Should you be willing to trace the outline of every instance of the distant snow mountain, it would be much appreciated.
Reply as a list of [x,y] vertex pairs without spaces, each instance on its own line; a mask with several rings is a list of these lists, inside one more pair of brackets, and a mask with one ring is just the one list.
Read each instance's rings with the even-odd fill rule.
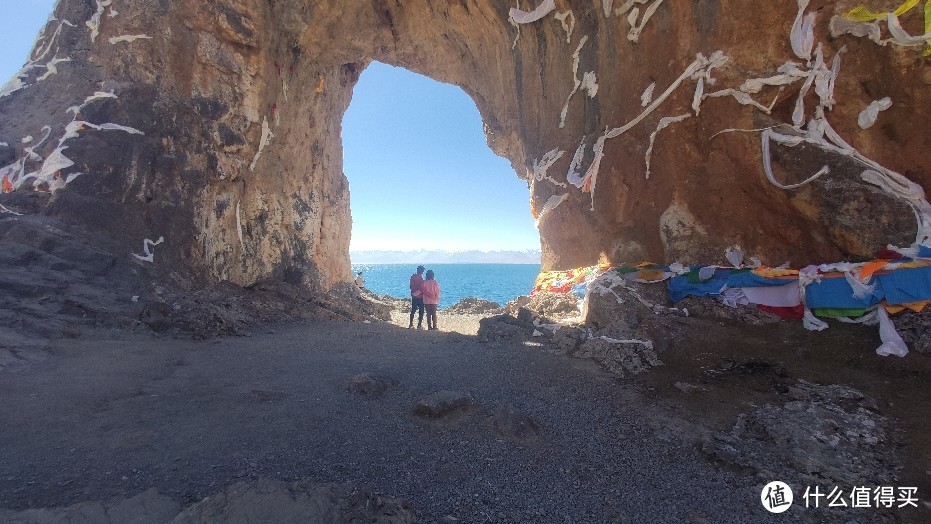
[[378,250],[370,250],[366,251],[350,251],[351,264],[434,264],[449,263],[488,264],[540,264],[541,254],[539,250],[512,251],[507,250],[495,251],[480,251],[476,250],[458,251],[432,250],[408,251]]

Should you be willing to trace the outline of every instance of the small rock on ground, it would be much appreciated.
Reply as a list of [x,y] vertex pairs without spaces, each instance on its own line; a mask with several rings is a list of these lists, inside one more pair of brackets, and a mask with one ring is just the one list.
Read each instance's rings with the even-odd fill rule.
[[370,372],[365,372],[352,377],[347,385],[349,391],[371,399],[378,398],[382,396],[391,388],[397,385],[396,381],[388,377],[380,376]]
[[449,416],[463,412],[474,406],[475,402],[471,395],[452,391],[439,391],[428,396],[418,401],[413,410],[414,415],[426,418],[436,419],[449,417]]
[[495,410],[493,418],[494,426],[497,434],[506,439],[525,443],[535,441],[540,439],[541,429],[538,423],[528,415],[517,409],[511,406],[502,406]]

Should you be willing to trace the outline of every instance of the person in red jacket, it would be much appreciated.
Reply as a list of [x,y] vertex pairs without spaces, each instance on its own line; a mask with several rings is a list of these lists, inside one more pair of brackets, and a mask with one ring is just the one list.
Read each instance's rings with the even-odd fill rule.
[[423,265],[417,267],[416,273],[410,277],[411,304],[410,319],[408,329],[413,328],[413,322],[415,311],[419,311],[418,322],[417,329],[422,329],[422,323],[424,315],[424,303],[421,289],[424,281],[422,275],[425,269]]
[[423,297],[423,302],[426,309],[428,330],[437,330],[437,306],[439,302],[440,294],[440,284],[435,280],[434,273],[431,269],[426,272],[426,278],[423,283],[421,289]]

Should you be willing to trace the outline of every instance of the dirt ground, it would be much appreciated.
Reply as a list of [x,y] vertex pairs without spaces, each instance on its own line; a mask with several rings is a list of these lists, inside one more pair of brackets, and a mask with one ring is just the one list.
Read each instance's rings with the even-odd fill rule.
[[[872,352],[879,342],[874,329],[846,326],[809,334],[793,323],[742,327],[718,322],[658,353],[664,364],[642,374],[618,379],[590,360],[554,354],[534,337],[499,343],[478,337],[480,315],[451,315],[440,312],[440,332],[407,330],[405,315],[395,313],[393,323],[310,321],[265,325],[244,336],[195,341],[101,329],[16,353],[16,363],[0,371],[0,456],[4,457],[0,485],[0,517],[31,523],[22,513],[30,508],[66,508],[82,502],[126,500],[154,490],[183,508],[241,482],[310,480],[325,485],[367,490],[372,499],[398,499],[422,522],[785,522],[846,522],[850,517],[827,508],[776,515],[766,513],[760,504],[761,478],[715,462],[699,449],[709,435],[729,430],[741,414],[775,401],[798,379],[854,387],[876,400],[877,410],[892,420],[897,432],[887,443],[898,457],[897,486],[917,486],[920,501],[929,500],[931,464],[928,410],[931,359],[921,354],[882,358]],[[921,501],[919,507],[883,512],[865,509],[854,515],[857,522],[928,522],[931,512]],[[439,393],[459,401],[449,416],[418,417],[415,407]],[[377,396],[358,395],[346,386],[362,372],[385,378],[386,390]],[[877,486],[877,480],[863,477],[862,485]]]

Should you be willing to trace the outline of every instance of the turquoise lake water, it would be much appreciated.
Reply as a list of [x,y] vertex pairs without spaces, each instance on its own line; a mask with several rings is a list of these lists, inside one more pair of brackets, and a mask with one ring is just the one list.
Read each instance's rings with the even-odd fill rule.
[[[428,269],[432,269],[441,287],[440,307],[444,308],[453,305],[463,298],[472,297],[493,301],[503,305],[521,295],[528,295],[540,270],[540,264],[423,264]],[[362,270],[366,288],[376,293],[409,299],[409,278],[416,270],[417,263],[409,264],[352,264],[353,275]]]

